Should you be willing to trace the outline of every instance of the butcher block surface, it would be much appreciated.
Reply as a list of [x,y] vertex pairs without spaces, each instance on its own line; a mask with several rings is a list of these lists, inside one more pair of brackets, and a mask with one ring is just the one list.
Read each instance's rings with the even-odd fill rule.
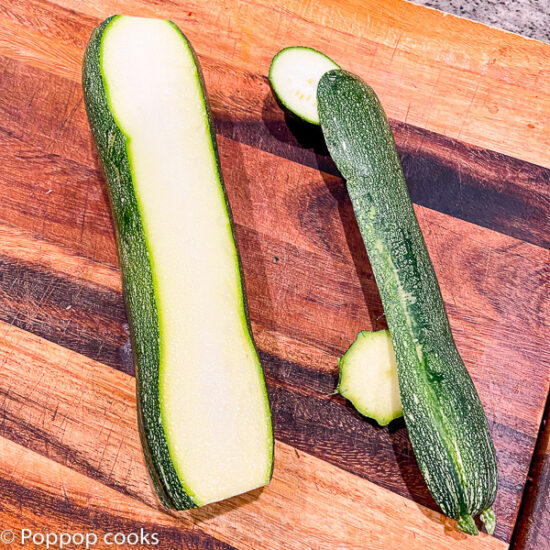
[[[162,549],[360,549],[543,548],[550,543],[550,453],[544,415],[550,385],[550,265],[550,46],[398,0],[243,1],[55,0],[0,0],[0,529],[64,532],[156,532]],[[149,482],[137,432],[134,374],[114,237],[105,186],[86,119],[80,80],[83,53],[93,27],[114,13],[169,18],[189,37],[201,62],[216,125],[221,162],[243,263],[253,330],[259,348],[270,395],[276,440],[274,477],[269,487],[186,513],[163,510]],[[361,330],[386,328],[381,302],[344,185],[323,144],[320,131],[285,116],[275,101],[266,76],[272,55],[289,44],[318,48],[372,84],[389,116],[418,218],[439,280],[455,338],[485,407],[497,452],[499,475],[495,536],[468,537],[439,511],[421,478],[402,419],[383,429],[359,415],[335,390],[338,375],[337,360]]]

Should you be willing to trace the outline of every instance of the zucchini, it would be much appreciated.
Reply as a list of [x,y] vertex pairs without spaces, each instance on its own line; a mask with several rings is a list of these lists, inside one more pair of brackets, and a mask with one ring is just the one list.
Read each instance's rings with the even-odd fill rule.
[[333,70],[324,74],[318,85],[318,104],[321,126],[329,152],[346,181],[348,191],[379,289],[396,356],[399,384],[404,416],[416,458],[430,492],[445,514],[458,520],[458,527],[471,535],[478,532],[473,517],[480,514],[490,532],[494,527],[494,517],[491,507],[495,499],[497,487],[497,468],[495,452],[482,406],[475,388],[454,343],[437,279],[412,205],[391,131],[384,112],[374,91],[357,76],[341,70]]
[[389,330],[381,330],[375,332],[363,331],[359,332],[354,342],[338,362],[340,374],[337,390],[342,396],[349,400],[360,413],[377,421],[380,426],[385,426],[395,419],[403,415],[398,383],[396,362]]
[[165,505],[183,509],[204,505],[265,485],[271,478],[273,459],[273,438],[268,398],[262,371],[249,324],[240,262],[232,230],[231,215],[222,179],[211,118],[199,64],[187,39],[175,25],[168,21],[114,15],[98,26],[92,33],[84,58],[83,85],[87,114],[107,182],[116,233],[126,307],[137,371],[138,414],[144,450],[153,482]]
[[285,48],[277,53],[272,60],[269,72],[269,80],[277,98],[288,110],[307,122],[318,125],[319,119],[317,105],[317,85],[322,75],[329,70],[339,68],[339,66],[327,56],[312,48],[299,46]]

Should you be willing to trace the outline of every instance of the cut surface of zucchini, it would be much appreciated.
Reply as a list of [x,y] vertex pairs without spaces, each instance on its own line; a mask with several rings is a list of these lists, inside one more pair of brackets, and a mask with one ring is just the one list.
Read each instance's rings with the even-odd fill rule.
[[364,331],[358,333],[356,339],[339,361],[340,377],[337,391],[344,397],[349,400],[360,413],[377,421],[379,425],[384,426],[393,420],[403,415],[399,390],[396,361],[390,334],[388,329],[374,332]]
[[273,89],[280,102],[295,115],[309,123],[319,124],[319,116],[317,110],[317,87],[320,79],[324,73],[330,70],[340,68],[337,64],[324,54],[312,48],[300,46],[286,47],[275,55],[270,66],[269,77]]
[[249,327],[240,262],[233,235],[230,209],[227,203],[207,101],[198,64],[190,44],[178,28],[169,21],[115,15],[93,32],[84,62],[84,87],[87,112],[108,183],[116,229],[127,308],[137,366],[138,403],[144,446],[153,480],[162,485],[156,489],[176,508],[187,508],[214,502],[267,484],[271,477],[273,440],[269,406],[262,370]]

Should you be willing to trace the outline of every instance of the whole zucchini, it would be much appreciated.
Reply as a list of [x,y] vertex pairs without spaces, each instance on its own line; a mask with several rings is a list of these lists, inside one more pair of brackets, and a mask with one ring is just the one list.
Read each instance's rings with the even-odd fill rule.
[[489,532],[493,532],[495,520],[491,507],[495,499],[497,487],[497,468],[495,452],[482,406],[475,387],[455,346],[437,279],[412,205],[391,131],[386,116],[374,91],[359,78],[351,73],[336,69],[323,74],[318,87],[318,106],[322,130],[330,153],[345,180],[363,240],[367,250],[380,293],[397,360],[399,384],[404,416],[416,458],[430,492],[445,514],[458,520],[458,527],[471,535],[478,532],[473,516],[480,514]]

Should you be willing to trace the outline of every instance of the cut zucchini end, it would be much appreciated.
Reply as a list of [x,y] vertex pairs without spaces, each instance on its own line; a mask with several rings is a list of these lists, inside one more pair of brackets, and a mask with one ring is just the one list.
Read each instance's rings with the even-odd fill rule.
[[479,531],[472,516],[468,514],[464,514],[458,519],[457,523],[458,529],[470,535],[474,536],[479,534]]
[[337,390],[342,396],[349,400],[362,415],[373,419],[381,426],[387,426],[392,420],[403,416],[398,384],[396,363],[389,331],[384,330],[375,332],[365,331],[359,332],[354,342],[338,362],[340,374]]
[[489,535],[493,535],[496,525],[496,519],[495,514],[491,506],[480,513],[480,518],[484,525],[486,530]]
[[337,64],[324,54],[312,48],[304,46],[291,46],[283,49],[274,56],[269,69],[269,80],[275,94],[284,107],[306,122],[316,125],[320,124],[317,108],[317,88],[319,81],[325,72],[339,68]]

